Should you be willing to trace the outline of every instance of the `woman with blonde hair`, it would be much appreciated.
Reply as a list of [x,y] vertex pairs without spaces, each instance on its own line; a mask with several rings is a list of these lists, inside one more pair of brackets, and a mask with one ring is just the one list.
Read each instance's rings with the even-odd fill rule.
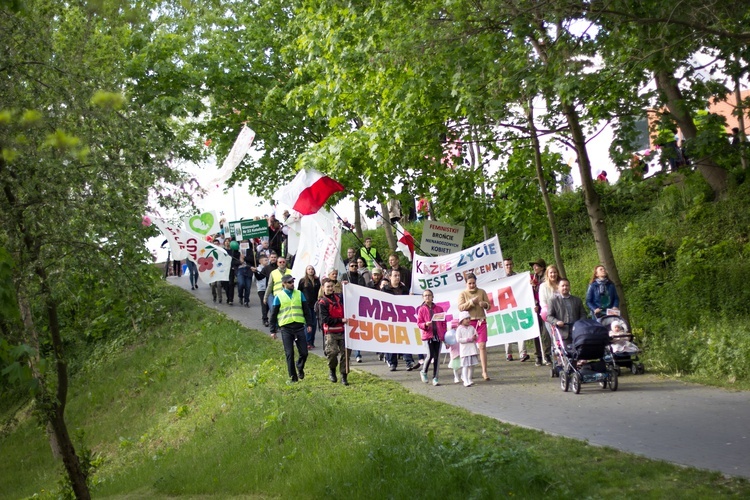
[[466,289],[459,294],[458,303],[458,308],[460,312],[468,311],[471,321],[471,325],[476,329],[477,335],[476,343],[478,350],[483,379],[487,381],[490,380],[487,371],[487,352],[486,345],[488,337],[486,317],[486,311],[490,309],[491,305],[487,294],[484,290],[477,287],[476,280],[476,276],[472,273],[466,274]]
[[558,268],[554,265],[549,265],[545,271],[545,279],[539,286],[539,293],[540,315],[544,323],[545,328],[550,337],[542,336],[542,341],[544,353],[546,353],[547,359],[552,359],[551,352],[551,336],[552,338],[551,325],[546,320],[549,307],[551,301],[554,296],[559,294],[558,289],[559,282],[561,278]]
[[316,303],[321,289],[321,282],[316,273],[315,269],[312,265],[308,265],[305,271],[305,275],[299,280],[298,289],[304,296],[312,315],[312,327],[311,331],[306,332],[306,340],[308,345],[308,349],[315,349],[315,336],[318,322],[316,312],[313,307]]

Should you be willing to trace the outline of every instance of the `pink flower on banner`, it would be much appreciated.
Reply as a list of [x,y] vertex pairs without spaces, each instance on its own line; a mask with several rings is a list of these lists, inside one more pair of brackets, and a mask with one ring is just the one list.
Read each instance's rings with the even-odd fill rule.
[[214,257],[200,257],[197,261],[199,268],[199,273],[201,273],[212,269],[214,264]]
[[142,225],[145,227],[150,227],[152,224],[152,222],[149,216],[145,215],[142,218]]

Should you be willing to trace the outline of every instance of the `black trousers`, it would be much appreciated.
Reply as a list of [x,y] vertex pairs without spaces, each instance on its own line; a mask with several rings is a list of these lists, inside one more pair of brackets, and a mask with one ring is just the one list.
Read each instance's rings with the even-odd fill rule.
[[[298,370],[303,370],[308,356],[308,352],[306,338],[306,325],[298,323],[291,323],[280,327],[282,341],[284,348],[289,377],[293,380],[298,380]],[[295,343],[299,354],[299,359],[295,362],[294,348]]]

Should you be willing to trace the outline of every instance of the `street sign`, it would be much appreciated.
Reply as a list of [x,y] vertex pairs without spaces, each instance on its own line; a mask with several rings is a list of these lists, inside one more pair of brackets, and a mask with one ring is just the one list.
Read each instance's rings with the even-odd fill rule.
[[266,219],[260,219],[258,220],[247,220],[233,221],[228,223],[229,231],[230,236],[234,236],[236,240],[240,241],[255,238],[266,238],[269,236],[268,227],[268,223]]
[[426,220],[424,223],[421,244],[421,249],[429,255],[446,255],[461,251],[464,234],[464,226],[460,226],[452,225],[438,221]]

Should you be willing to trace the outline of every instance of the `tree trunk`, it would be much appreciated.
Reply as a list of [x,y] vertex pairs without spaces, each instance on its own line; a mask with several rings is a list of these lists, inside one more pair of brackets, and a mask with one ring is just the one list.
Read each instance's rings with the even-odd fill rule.
[[746,145],[747,139],[745,131],[744,108],[741,95],[741,90],[739,77],[734,77],[735,89],[735,95],[737,112],[740,146],[740,155],[741,165],[743,169],[747,169],[748,160],[744,146]]
[[386,202],[381,202],[381,212],[383,219],[383,227],[385,231],[386,239],[389,246],[390,252],[396,252],[396,241],[392,227],[390,221],[388,209]]
[[[62,345],[57,317],[56,305],[48,296],[47,305],[50,335],[52,340],[56,371],[58,375],[56,395],[50,394],[44,375],[38,371],[38,358],[32,361],[32,373],[39,383],[39,395],[37,399],[45,419],[45,424],[50,434],[50,446],[60,454],[76,498],[87,500],[91,498],[86,479],[86,472],[82,467],[67,429],[64,417],[68,384],[67,367],[64,359],[60,356],[62,352]],[[25,290],[19,289],[17,299],[27,337],[38,353],[40,345],[38,332],[35,327]]]
[[557,267],[561,277],[567,277],[561,252],[561,247],[559,235],[556,225],[555,217],[548,191],[546,185],[542,165],[541,149],[534,121],[532,102],[530,98],[526,111],[534,154],[534,160],[536,173],[546,210],[549,225],[553,242],[553,250]]
[[585,139],[577,112],[571,104],[563,101],[562,106],[576,149],[585,202],[600,262],[606,268],[609,278],[616,287],[620,301],[620,310],[623,317],[629,322],[627,303],[612,250],[605,221],[598,194],[595,190],[593,180],[591,176],[591,167],[586,148]]
[[[673,75],[665,70],[655,72],[657,88],[664,96],[667,109],[676,122],[686,140],[696,139],[698,133],[692,115],[686,105],[681,92]],[[715,195],[719,195],[726,190],[728,174],[726,170],[716,165],[711,158],[701,158],[694,161],[698,170],[712,189]]]
[[468,150],[470,158],[469,168],[473,171],[478,165],[481,170],[479,177],[477,181],[479,184],[480,190],[480,194],[482,198],[482,207],[483,211],[482,215],[483,225],[482,225],[484,240],[489,239],[489,232],[487,224],[487,204],[486,195],[485,178],[481,161],[479,147],[474,140],[473,133],[472,136],[472,140],[468,146]]
[[361,209],[360,202],[359,198],[354,198],[354,230],[356,235],[358,239],[363,240],[363,232],[361,222]]

